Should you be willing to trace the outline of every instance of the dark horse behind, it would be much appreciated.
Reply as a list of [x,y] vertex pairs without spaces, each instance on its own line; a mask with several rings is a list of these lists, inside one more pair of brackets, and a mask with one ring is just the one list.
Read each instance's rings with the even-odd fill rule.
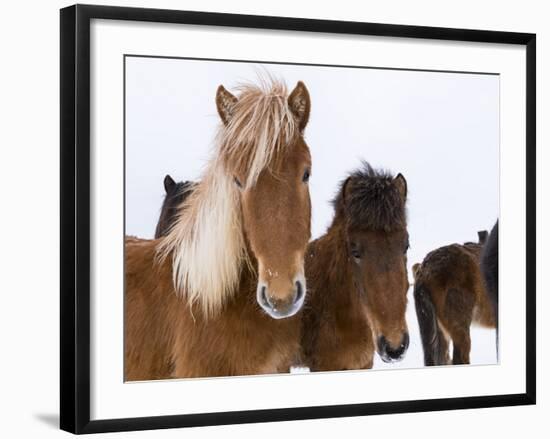
[[163,181],[166,194],[162,206],[154,237],[156,239],[166,235],[174,223],[176,222],[179,208],[191,192],[195,183],[188,181],[176,183],[171,176],[167,174]]
[[496,327],[498,332],[498,317],[499,287],[498,283],[499,267],[499,249],[498,230],[499,226],[497,220],[483,248],[481,258],[481,267],[485,282],[488,297],[492,305],[495,318]]

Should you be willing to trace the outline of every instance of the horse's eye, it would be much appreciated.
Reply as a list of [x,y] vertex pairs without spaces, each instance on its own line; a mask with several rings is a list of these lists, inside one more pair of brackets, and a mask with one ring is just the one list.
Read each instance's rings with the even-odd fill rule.
[[306,183],[309,181],[310,175],[310,170],[311,169],[307,168],[306,169],[304,172],[302,179],[303,182]]
[[350,252],[353,258],[357,259],[355,260],[361,259],[362,255],[362,253],[360,250],[359,246],[355,243],[351,243],[350,246]]
[[237,187],[242,188],[242,184],[241,183],[236,177],[234,177],[234,181],[237,186]]
[[407,253],[408,249],[410,249],[410,244],[408,239],[406,242],[406,243],[404,251],[404,253]]

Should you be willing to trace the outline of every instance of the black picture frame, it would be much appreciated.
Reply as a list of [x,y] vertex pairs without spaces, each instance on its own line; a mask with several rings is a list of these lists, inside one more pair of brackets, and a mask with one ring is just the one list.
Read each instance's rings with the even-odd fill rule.
[[[61,227],[60,348],[60,428],[76,434],[152,429],[337,417],[535,404],[536,398],[536,130],[536,34],[412,26],[290,18],[104,6],[75,5],[60,10],[60,103]],[[526,232],[526,393],[503,395],[292,408],[216,413],[189,414],[121,419],[90,420],[90,53],[90,23],[91,19],[124,20],[296,31],[444,40],[522,45],[526,47],[526,163],[527,169]]]

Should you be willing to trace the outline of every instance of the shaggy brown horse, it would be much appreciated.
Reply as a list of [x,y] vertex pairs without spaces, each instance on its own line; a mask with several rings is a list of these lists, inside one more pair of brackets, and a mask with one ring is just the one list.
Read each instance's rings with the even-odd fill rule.
[[406,255],[409,245],[406,221],[406,208],[407,186],[405,178],[400,174],[395,177],[385,173],[376,171],[365,162],[363,167],[349,176],[341,185],[334,202],[335,213],[333,221],[327,232],[309,245],[306,260],[306,277],[308,281],[308,300],[303,312],[302,339],[303,363],[313,371],[323,371],[372,368],[375,348],[385,362],[398,361],[403,357],[408,347],[409,339],[405,315],[407,300],[408,281],[406,265]]
[[310,111],[310,97],[305,85],[300,82],[289,96],[281,83],[272,82],[261,87],[243,85],[237,98],[220,85],[215,99],[222,122],[216,153],[200,181],[182,204],[176,222],[167,235],[159,240],[127,239],[126,246],[125,354],[125,379],[129,380],[257,374],[287,371],[299,347],[300,317],[294,315],[301,309],[305,296],[304,256],[309,238],[311,209],[308,185],[311,165],[309,150],[303,138]]
[[165,198],[161,207],[161,211],[155,232],[154,238],[156,239],[166,235],[177,220],[178,216],[179,208],[185,200],[192,190],[194,183],[188,181],[176,183],[169,174],[164,177]]
[[486,292],[480,269],[480,258],[483,240],[487,237],[487,232],[478,233],[480,239],[478,243],[468,242],[462,245],[454,244],[442,247],[428,253],[421,264],[414,264],[413,273],[415,279],[414,294],[416,311],[423,345],[425,366],[450,364],[449,349],[449,340],[453,342],[452,364],[469,364],[471,347],[470,326],[474,323],[490,328],[495,328],[495,316]]

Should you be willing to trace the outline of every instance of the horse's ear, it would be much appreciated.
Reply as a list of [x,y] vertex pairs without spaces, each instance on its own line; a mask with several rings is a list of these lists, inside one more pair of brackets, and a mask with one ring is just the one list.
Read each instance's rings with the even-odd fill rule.
[[404,199],[408,198],[407,197],[407,184],[406,180],[403,175],[400,173],[394,178],[393,182],[396,186],[403,198]]
[[176,185],[175,181],[172,178],[169,174],[167,174],[164,179],[164,186],[166,193],[170,193]]
[[235,105],[237,103],[238,99],[224,88],[223,85],[220,85],[217,90],[216,99],[216,104],[218,112],[223,123],[227,126],[232,118]]
[[347,200],[349,200],[352,184],[352,177],[348,177],[343,183],[341,192],[342,194],[342,201],[345,207]]
[[299,130],[302,131],[304,130],[308,122],[310,113],[310,96],[305,84],[300,80],[288,98],[288,104],[290,109],[298,122]]
[[478,243],[480,244],[484,244],[486,241],[488,237],[488,232],[487,230],[477,231],[478,235]]
[[413,276],[414,280],[416,281],[417,278],[421,267],[421,264],[419,263],[415,263],[412,268]]

